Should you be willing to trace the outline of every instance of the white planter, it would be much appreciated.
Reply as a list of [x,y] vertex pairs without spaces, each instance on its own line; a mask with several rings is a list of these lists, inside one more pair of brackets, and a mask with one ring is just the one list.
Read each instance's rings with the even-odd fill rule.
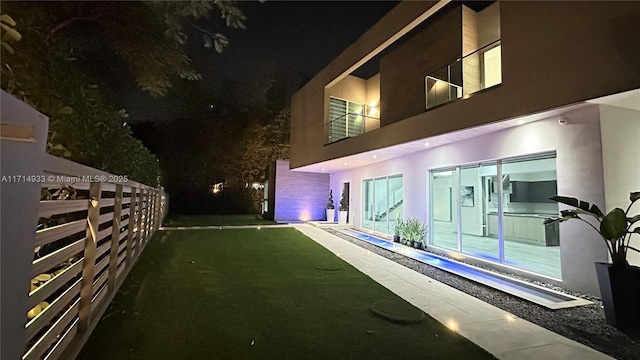
[[327,221],[328,222],[335,222],[335,209],[326,209]]
[[339,222],[337,222],[341,225],[346,225],[347,223],[347,221],[348,211],[339,211]]

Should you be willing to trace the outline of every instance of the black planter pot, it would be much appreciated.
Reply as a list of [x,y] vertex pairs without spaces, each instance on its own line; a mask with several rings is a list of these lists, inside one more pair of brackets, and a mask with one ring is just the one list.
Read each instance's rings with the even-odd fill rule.
[[396,243],[400,242],[400,236],[396,235],[395,235],[393,237],[393,242],[397,242]]
[[599,285],[607,322],[620,330],[633,332],[640,331],[640,267],[635,266],[617,267],[607,263],[596,262],[595,265]]
[[416,249],[420,249],[420,247],[421,243],[419,242],[413,242],[412,246]]

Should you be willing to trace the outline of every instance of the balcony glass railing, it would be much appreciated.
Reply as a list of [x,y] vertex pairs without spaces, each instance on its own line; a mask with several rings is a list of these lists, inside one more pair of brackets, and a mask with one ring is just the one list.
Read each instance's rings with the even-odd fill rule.
[[324,126],[327,137],[326,143],[330,143],[349,137],[354,137],[378,128],[380,127],[380,119],[369,116],[366,116],[361,113],[347,113],[328,122]]
[[451,101],[464,96],[502,83],[501,66],[501,43],[499,39],[459,59],[452,63],[429,74],[425,77],[426,97],[426,108],[428,109]]

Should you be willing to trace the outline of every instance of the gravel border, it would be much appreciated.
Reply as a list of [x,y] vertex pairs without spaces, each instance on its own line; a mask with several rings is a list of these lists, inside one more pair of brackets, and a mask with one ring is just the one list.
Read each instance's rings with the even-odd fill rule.
[[552,310],[447,272],[418,261],[332,229],[323,228],[323,230],[420,273],[468,294],[530,322],[616,358],[627,360],[640,360],[640,334],[627,335],[606,323],[602,302],[596,297],[590,295],[570,291],[551,285],[533,281],[508,274],[506,275],[592,301],[594,304],[564,309]]

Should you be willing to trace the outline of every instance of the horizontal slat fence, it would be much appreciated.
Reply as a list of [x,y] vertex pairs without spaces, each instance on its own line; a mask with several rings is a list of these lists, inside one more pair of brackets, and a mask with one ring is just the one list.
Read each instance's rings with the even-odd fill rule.
[[112,182],[85,182],[81,179],[118,179],[113,175],[46,154],[44,174],[48,181],[42,184],[38,226],[36,231],[30,284],[25,318],[23,359],[65,359],[75,357],[102,315],[131,268],[166,214],[167,204],[163,190],[130,181],[120,183]]
[[162,188],[152,187],[47,154],[48,118],[12,95],[0,89],[0,154],[0,176],[2,225],[0,229],[0,265],[1,271],[0,320],[0,359],[12,360],[23,359],[74,359],[152,235],[159,227],[168,209],[167,198]]

